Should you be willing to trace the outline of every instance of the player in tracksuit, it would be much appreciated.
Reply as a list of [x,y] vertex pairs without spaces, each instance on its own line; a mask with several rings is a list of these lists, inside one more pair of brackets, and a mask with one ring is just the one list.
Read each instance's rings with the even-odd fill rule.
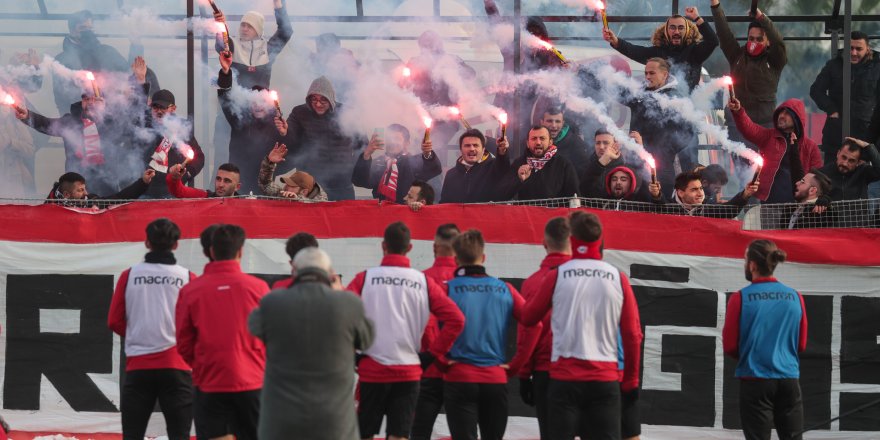
[[531,355],[542,327],[540,323],[528,329],[524,337],[518,340],[516,354],[508,366],[506,354],[507,332],[512,318],[519,320],[525,302],[512,285],[486,274],[483,236],[478,230],[469,230],[458,236],[454,242],[456,260],[459,266],[453,279],[447,282],[448,295],[465,315],[465,326],[449,353],[448,368],[444,375],[444,402],[452,440],[477,440],[477,426],[482,440],[501,440],[505,433],[508,416],[507,381],[508,375],[514,375]]
[[242,272],[240,264],[246,232],[237,225],[221,224],[212,232],[209,252],[213,259],[205,267],[203,274],[181,290],[175,313],[178,348],[180,355],[193,367],[194,402],[193,411],[197,438],[208,439],[233,435],[239,440],[253,440],[257,438],[260,394],[262,388],[265,365],[265,348],[262,342],[248,331],[247,322],[249,314],[269,291],[268,285],[262,280]]
[[[602,227],[596,215],[576,210],[570,216],[572,259],[548,273],[536,295],[529,300],[524,312],[523,321],[524,325],[533,325],[541,321],[552,306],[551,325],[553,346],[551,356],[550,383],[548,388],[550,439],[572,439],[576,436],[592,439],[619,439],[621,435],[621,392],[628,393],[638,388],[642,336],[637,305],[627,277],[615,267],[602,261]],[[622,382],[618,375],[618,345],[624,346],[624,372]]]
[[[382,245],[384,256],[380,266],[360,272],[346,288],[362,297],[367,317],[375,323],[375,339],[372,346],[363,352],[364,356],[358,364],[359,384],[358,420],[361,438],[370,440],[379,432],[383,417],[387,417],[386,432],[388,440],[409,438],[412,425],[423,367],[437,359],[441,363],[464,326],[464,317],[452,301],[447,297],[443,288],[421,272],[410,267],[410,262],[406,255],[412,248],[409,229],[403,222],[395,222],[386,228]],[[420,342],[431,314],[435,315],[442,327],[427,355],[419,356]]]
[[[520,370],[520,395],[526,405],[535,406],[541,440],[549,439],[547,390],[549,382],[550,361],[552,348],[552,335],[550,329],[550,312],[542,320],[543,327],[538,342],[532,355]],[[567,218],[563,217],[557,217],[548,221],[545,226],[543,244],[547,254],[540,264],[540,268],[522,283],[521,290],[523,298],[527,301],[536,294],[546,274],[571,259],[570,230]],[[518,330],[518,339],[523,338],[527,327],[520,324]]]
[[123,438],[127,440],[144,438],[150,417],[158,399],[166,423],[168,438],[172,440],[189,439],[192,422],[192,381],[191,368],[178,353],[175,332],[175,309],[181,287],[196,277],[193,273],[177,264],[172,251],[176,249],[181,232],[177,225],[164,217],[147,224],[145,245],[149,250],[144,261],[124,271],[120,276],[113,295],[108,316],[108,327],[123,338],[126,361],[120,404]]
[[[434,424],[443,404],[443,375],[438,366],[432,363],[423,371],[412,429],[410,435],[410,440],[431,440]],[[438,226],[436,230],[433,247],[435,259],[431,267],[423,271],[426,276],[434,280],[437,284],[444,286],[447,281],[453,278],[456,267],[455,256],[452,244],[461,231],[455,224],[449,223]],[[430,357],[426,352],[433,343],[439,331],[436,318],[431,316],[422,338],[420,357]]]
[[803,297],[795,290],[777,281],[773,276],[776,266],[785,260],[786,254],[770,240],[755,240],[748,246],[745,257],[745,275],[750,285],[731,295],[728,302],[723,332],[723,347],[726,354],[738,360],[735,375],[740,381],[740,417],[745,439],[770,439],[772,427],[776,427],[778,437],[782,440],[802,438],[800,432],[803,428],[803,409],[799,378],[799,353],[805,350],[807,342],[807,318]]

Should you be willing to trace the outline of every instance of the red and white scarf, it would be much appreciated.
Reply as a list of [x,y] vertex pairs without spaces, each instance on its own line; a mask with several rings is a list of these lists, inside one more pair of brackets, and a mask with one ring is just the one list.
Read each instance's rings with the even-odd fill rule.
[[545,153],[541,158],[526,157],[527,162],[530,167],[535,171],[539,171],[554,157],[558,150],[555,145],[552,145]]
[[80,159],[82,166],[100,165],[104,163],[104,157],[101,146],[100,136],[96,124],[91,120],[83,118],[83,141],[80,147],[75,154]]
[[158,172],[164,173],[168,173],[168,158],[172,143],[167,138],[163,137],[162,141],[159,143],[151,157],[150,167]]
[[386,162],[386,168],[379,183],[378,190],[379,194],[383,196],[385,199],[396,202],[397,196],[398,172],[397,159],[388,158]]

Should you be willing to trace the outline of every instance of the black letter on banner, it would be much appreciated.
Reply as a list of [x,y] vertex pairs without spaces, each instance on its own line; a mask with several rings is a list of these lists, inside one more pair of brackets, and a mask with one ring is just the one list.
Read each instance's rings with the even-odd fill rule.
[[[112,372],[113,337],[106,324],[113,287],[113,275],[8,275],[7,280],[7,348],[3,400],[5,409],[24,410],[39,410],[41,376],[45,376],[75,411],[114,412],[116,408],[87,375],[91,373],[107,374]],[[40,309],[74,310],[80,312],[80,328],[77,334],[40,333]]]
[[[715,337],[705,336],[664,334],[662,338],[661,357],[661,371],[681,374],[681,391],[642,389],[640,398],[642,423],[649,424],[688,426],[713,426],[715,414]],[[712,290],[684,288],[680,289],[632,286],[637,300],[643,332],[647,326],[717,327],[717,293]],[[659,280],[673,282],[688,282],[689,268],[640,265],[632,265],[630,273],[632,279]]]
[[[880,298],[844,296],[841,303],[841,316],[842,330],[840,375],[842,383],[870,384],[875,385],[880,384],[880,330]],[[880,431],[880,404],[840,419],[840,427],[841,431]],[[860,406],[880,398],[879,393],[855,393],[843,392],[840,396],[840,414],[854,410]]]
[[[800,354],[800,384],[802,392],[806,427],[831,419],[830,395],[831,389],[831,334],[833,301],[830,296],[804,295],[804,299],[808,321],[808,342],[806,351]],[[724,388],[722,426],[726,429],[741,429],[739,414],[739,380],[734,378],[737,360],[725,356],[724,375]],[[827,424],[821,429],[829,429],[831,424]]]

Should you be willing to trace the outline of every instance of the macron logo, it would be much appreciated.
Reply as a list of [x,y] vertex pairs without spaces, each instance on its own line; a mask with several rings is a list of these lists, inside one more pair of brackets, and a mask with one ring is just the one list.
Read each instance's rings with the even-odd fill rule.
[[606,271],[599,269],[581,269],[570,269],[563,271],[563,278],[582,277],[594,278],[598,278],[610,280],[614,281],[616,279],[614,273]]
[[179,288],[183,286],[185,282],[181,278],[169,276],[136,276],[133,280],[133,285],[147,285],[162,284],[175,286]]
[[372,277],[370,284],[373,285],[381,285],[400,286],[419,290],[422,288],[422,284],[416,281],[408,279],[386,276],[388,277],[380,277]]
[[223,286],[219,286],[218,285],[217,290],[228,290],[232,288],[228,285],[224,285]]

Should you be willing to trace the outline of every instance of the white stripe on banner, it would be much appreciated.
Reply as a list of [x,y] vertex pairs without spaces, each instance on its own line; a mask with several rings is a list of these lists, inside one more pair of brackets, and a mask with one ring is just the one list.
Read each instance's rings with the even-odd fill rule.
[[[17,327],[27,317],[10,315],[26,309],[29,299],[16,292],[28,283],[43,283],[57,276],[105,276],[88,280],[98,286],[87,294],[101,295],[108,303],[118,273],[142,260],[145,249],[143,243],[112,243],[88,245],[17,242],[0,242],[0,317],[0,385],[3,389],[3,415],[16,430],[92,433],[121,431],[119,413],[95,409],[74,411],[70,395],[65,396],[64,379],[41,378],[36,393],[37,407],[27,398],[5,392],[22,371],[22,345],[29,347],[21,335],[11,342],[8,335],[34,331],[32,344],[43,344],[51,334],[69,338],[87,330],[89,324],[102,329],[83,343],[109,347],[83,369],[97,393],[113,408],[119,405],[120,338],[107,336],[106,316],[89,318],[86,309],[37,304],[39,321],[34,329]],[[741,259],[608,250],[605,259],[630,275],[636,295],[652,300],[639,306],[652,313],[641,318],[647,324],[644,348],[643,403],[664,402],[663,392],[695,399],[694,408],[709,409],[707,421],[701,427],[644,425],[642,439],[741,439],[739,431],[725,429],[723,389],[733,379],[725,377],[721,340],[726,294],[746,285]],[[803,293],[811,305],[829,302],[827,327],[818,330],[830,338],[826,353],[811,353],[827,357],[830,368],[820,374],[831,386],[817,395],[805,395],[805,401],[819,401],[831,411],[821,421],[840,414],[842,397],[860,393],[872,399],[880,396],[880,371],[847,384],[841,370],[841,351],[847,341],[847,302],[853,299],[877,299],[880,303],[880,267],[856,267],[787,263],[780,266],[776,277]],[[381,257],[380,238],[337,238],[320,240],[321,248],[329,253],[338,272],[349,282],[356,273],[379,263]],[[488,243],[486,267],[490,275],[521,280],[536,270],[546,251],[538,245]],[[286,274],[291,270],[282,239],[247,239],[242,268],[245,272],[259,274]],[[175,253],[179,263],[200,275],[206,262],[198,240],[183,240]],[[506,439],[537,439],[537,428],[534,418],[511,417]],[[846,421],[833,424],[831,431],[814,431],[807,436],[812,439],[878,438],[878,432],[836,432],[846,427]],[[417,240],[410,255],[414,268],[425,269],[433,262],[431,241]],[[164,422],[158,413],[152,417],[148,435],[164,435]],[[699,383],[708,383],[707,395],[691,395],[696,369]],[[65,347],[59,347],[58,358],[46,358],[45,362],[68,366],[68,359],[61,357]],[[869,339],[855,341],[861,347],[873,345],[878,335],[870,335]],[[436,431],[439,436],[449,434],[441,417]],[[668,308],[654,311],[669,300],[683,309]],[[682,346],[682,341],[693,341],[704,348]],[[816,309],[816,325],[823,322]],[[70,362],[70,368],[81,368]]]

